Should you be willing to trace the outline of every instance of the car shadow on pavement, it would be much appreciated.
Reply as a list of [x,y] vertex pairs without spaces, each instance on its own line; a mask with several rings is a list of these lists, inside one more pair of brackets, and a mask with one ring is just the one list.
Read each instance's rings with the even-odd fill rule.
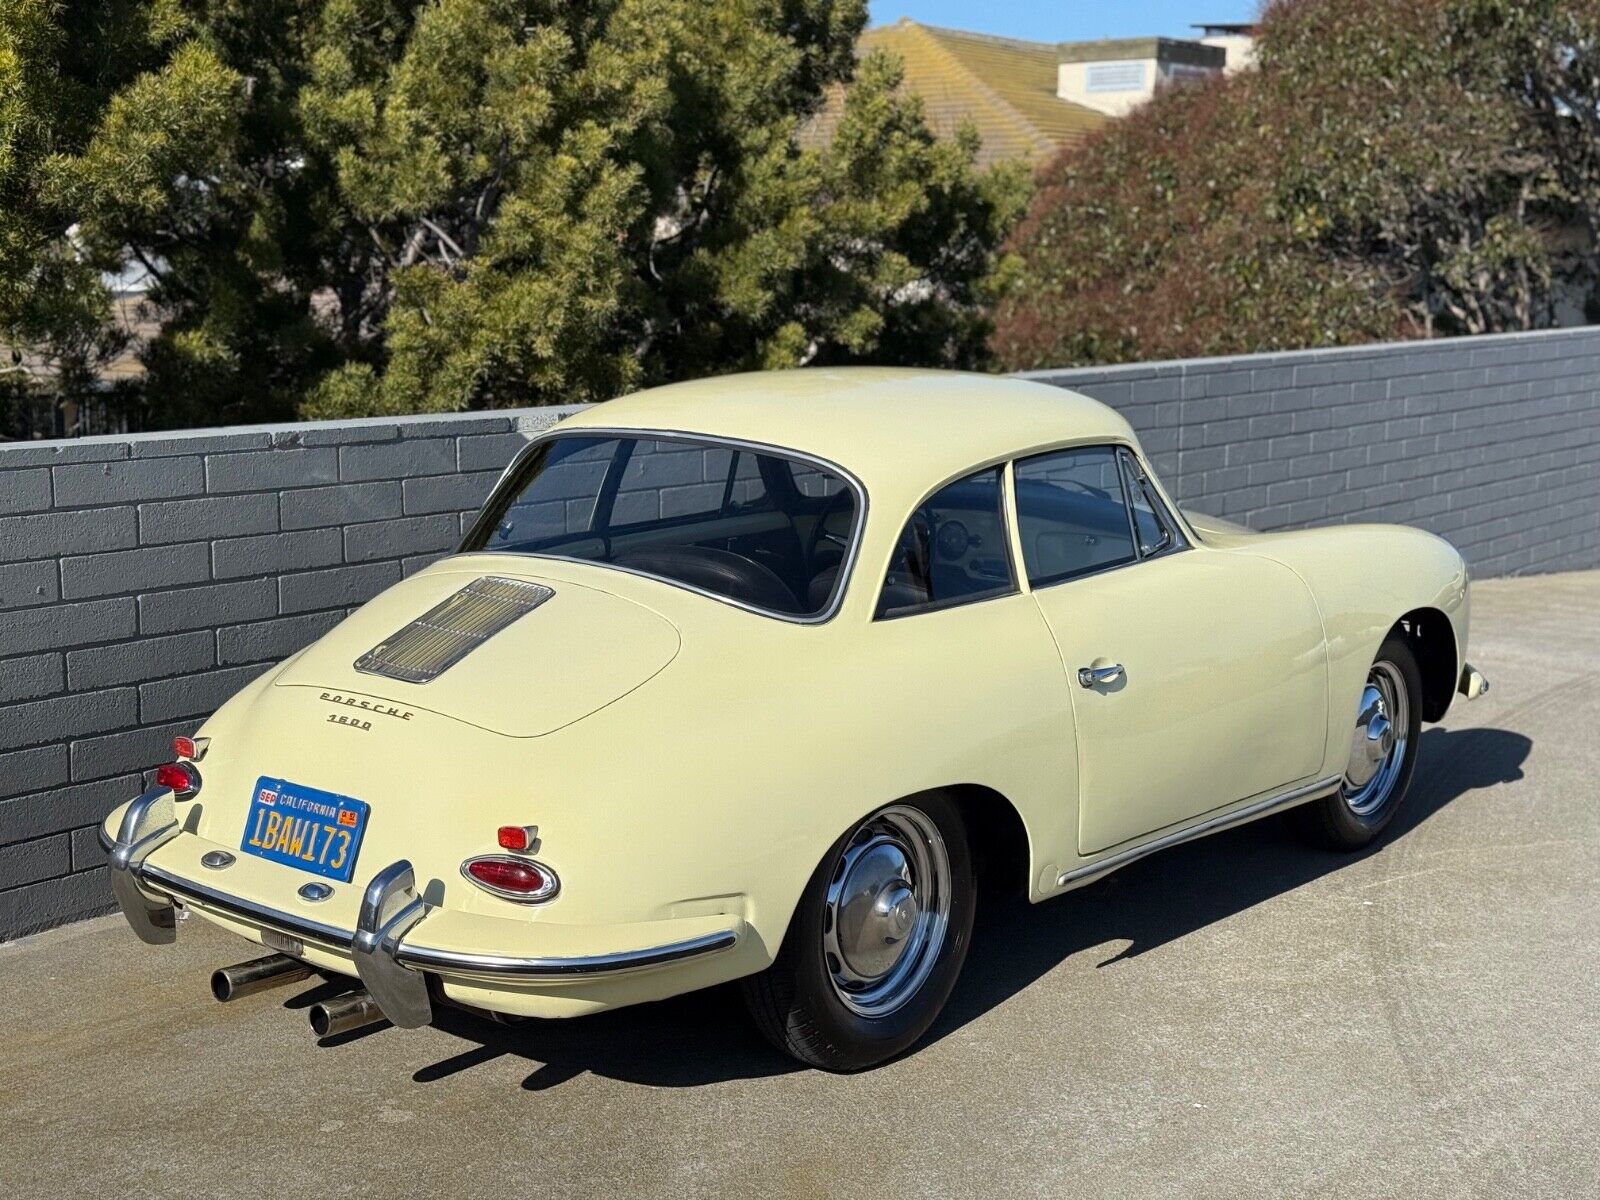
[[[1135,957],[1361,860],[1404,837],[1452,801],[1469,792],[1520,779],[1532,742],[1522,734],[1496,729],[1434,730],[1423,733],[1413,789],[1394,825],[1372,850],[1347,856],[1310,847],[1281,819],[1257,822],[1153,855],[1067,897],[1033,907],[1020,898],[980,905],[977,929],[962,977],[924,1047],[959,1029],[1034,983],[1070,957],[1116,941],[1127,946],[1097,965],[1106,966]],[[530,1091],[546,1090],[586,1073],[654,1086],[689,1087],[734,1079],[776,1075],[800,1068],[764,1043],[744,1013],[735,987],[724,987],[571,1021],[532,1021],[506,1026],[464,1010],[439,1009],[434,1025],[469,1044],[461,1052],[415,1071],[413,1080],[426,1085],[511,1055],[537,1065],[521,1086]]]

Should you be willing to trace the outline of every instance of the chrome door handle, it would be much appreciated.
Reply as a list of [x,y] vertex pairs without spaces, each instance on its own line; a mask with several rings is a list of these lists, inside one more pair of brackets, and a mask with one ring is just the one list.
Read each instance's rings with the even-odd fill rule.
[[1078,670],[1078,681],[1083,688],[1089,689],[1113,683],[1123,677],[1124,669],[1121,664],[1103,664],[1103,660],[1097,660],[1097,664],[1087,667],[1083,667]]

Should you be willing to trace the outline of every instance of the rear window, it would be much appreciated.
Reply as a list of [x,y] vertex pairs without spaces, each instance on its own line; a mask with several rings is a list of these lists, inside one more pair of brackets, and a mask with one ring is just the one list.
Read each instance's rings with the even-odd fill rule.
[[819,617],[833,609],[858,530],[860,503],[854,484],[824,464],[775,452],[694,439],[571,434],[543,441],[496,493],[468,537],[463,549],[581,559],[657,577],[766,613],[800,619]]

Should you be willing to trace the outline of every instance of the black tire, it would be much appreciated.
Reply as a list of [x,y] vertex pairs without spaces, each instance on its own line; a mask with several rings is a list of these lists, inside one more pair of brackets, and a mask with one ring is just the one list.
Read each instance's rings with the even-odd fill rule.
[[1406,719],[1404,723],[1404,749],[1392,784],[1379,805],[1366,813],[1354,811],[1350,801],[1351,789],[1347,781],[1332,795],[1300,807],[1291,814],[1303,835],[1319,846],[1342,851],[1355,851],[1369,846],[1393,820],[1405,798],[1416,766],[1421,722],[1422,691],[1419,667],[1408,641],[1400,634],[1391,634],[1381,646],[1372,666],[1375,672],[1384,664],[1390,664],[1402,680],[1406,694]]
[[[835,1072],[859,1071],[882,1063],[906,1051],[925,1034],[943,1008],[961,971],[970,943],[976,899],[972,858],[959,805],[945,795],[931,794],[889,806],[846,833],[829,850],[806,886],[774,963],[767,970],[742,982],[743,996],[757,1026],[773,1045],[807,1065]],[[926,816],[941,836],[949,865],[950,901],[944,938],[924,979],[900,1006],[882,1016],[866,1017],[848,1007],[837,991],[823,948],[829,890],[857,833],[881,815],[895,809],[913,809]]]

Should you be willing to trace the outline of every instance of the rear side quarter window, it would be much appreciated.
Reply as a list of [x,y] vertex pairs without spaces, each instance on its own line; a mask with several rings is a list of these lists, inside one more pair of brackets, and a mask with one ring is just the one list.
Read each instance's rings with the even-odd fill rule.
[[996,466],[969,475],[938,490],[921,503],[903,528],[892,556],[876,612],[880,620],[970,603],[1014,592],[1017,586],[1010,556],[1003,500],[1003,468]]

